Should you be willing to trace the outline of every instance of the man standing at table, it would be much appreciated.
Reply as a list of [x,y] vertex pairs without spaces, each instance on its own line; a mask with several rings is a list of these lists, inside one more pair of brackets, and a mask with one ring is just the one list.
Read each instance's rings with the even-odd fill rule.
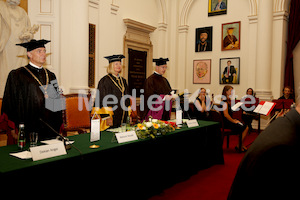
[[15,129],[8,136],[8,144],[15,144],[17,137],[17,131],[19,124],[24,123],[25,127],[26,138],[28,139],[30,132],[37,132],[38,134],[39,140],[43,140],[47,138],[51,138],[55,137],[55,133],[52,132],[39,121],[41,119],[46,122],[58,132],[62,124],[62,114],[61,110],[55,112],[46,108],[47,100],[51,99],[55,100],[60,96],[55,74],[51,72],[43,67],[46,61],[46,53],[45,44],[51,41],[45,40],[34,40],[34,39],[26,43],[16,44],[27,49],[27,55],[30,61],[28,65],[19,68],[10,72],[7,79],[3,100],[2,109],[2,115],[6,115],[10,121],[14,123]]
[[[172,98],[170,94],[172,90],[170,85],[167,79],[163,76],[165,73],[167,69],[167,64],[168,58],[161,58],[157,59],[153,59],[153,60],[156,64],[154,73],[145,80],[144,87],[145,98],[144,105],[145,107],[144,114],[142,119],[144,119],[151,115],[153,118],[165,120],[170,120],[171,106],[169,110],[165,110],[165,103],[170,103],[171,98]],[[148,99],[152,96],[150,95],[157,95],[162,97],[162,98],[166,97],[164,102],[160,102],[161,104],[162,105],[154,104],[156,105],[150,103],[157,100],[157,98],[153,98],[151,102],[149,101],[148,103]],[[163,108],[158,111],[154,111],[150,109],[157,105],[162,107]]]

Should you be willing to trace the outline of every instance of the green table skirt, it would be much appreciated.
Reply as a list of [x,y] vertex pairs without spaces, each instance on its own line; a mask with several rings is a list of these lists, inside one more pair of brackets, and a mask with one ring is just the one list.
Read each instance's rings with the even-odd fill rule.
[[[74,148],[68,150],[66,155],[33,162],[31,159],[27,160],[22,160],[9,155],[9,153],[17,151],[16,145],[13,145],[0,148],[0,180],[3,184],[14,180],[20,180],[30,186],[34,185],[41,191],[50,187],[54,187],[52,182],[58,179],[62,188],[71,189],[75,195],[80,191],[74,190],[74,185],[79,184],[81,188],[89,190],[93,187],[98,190],[104,195],[113,195],[115,197],[143,199],[160,192],[164,189],[174,184],[186,179],[200,170],[211,166],[215,164],[223,164],[224,162],[222,147],[222,138],[219,124],[215,122],[203,121],[199,121],[200,126],[192,128],[183,128],[159,137],[155,139],[140,139],[136,141],[118,144],[114,137],[113,133],[105,131],[101,133],[101,140],[94,143],[101,146],[96,150],[88,147],[93,143],[90,143],[90,134],[85,134],[69,137],[70,139],[75,141],[74,145],[82,152],[80,153]],[[37,184],[37,180],[41,180],[43,184]],[[49,186],[43,186],[49,182]]]

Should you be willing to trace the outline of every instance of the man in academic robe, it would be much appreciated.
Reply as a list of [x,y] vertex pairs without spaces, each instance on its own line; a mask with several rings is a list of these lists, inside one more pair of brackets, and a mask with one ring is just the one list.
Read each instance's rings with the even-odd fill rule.
[[235,35],[233,35],[234,29],[234,27],[230,27],[228,28],[227,29],[227,36],[224,38],[223,43],[223,48],[227,50],[239,49],[240,45],[239,47],[239,42]]
[[238,169],[227,200],[268,199],[299,199],[300,177],[300,96],[297,102],[296,108],[292,109],[283,117],[277,119],[268,126],[257,138],[248,150],[242,160]]
[[108,60],[109,64],[107,68],[107,72],[108,74],[101,78],[98,84],[97,91],[94,108],[93,109],[92,114],[96,112],[98,114],[102,115],[109,114],[112,119],[108,119],[105,121],[101,121],[101,130],[105,130],[111,126],[113,128],[120,127],[122,123],[126,122],[128,114],[127,110],[130,105],[130,98],[124,98],[125,95],[129,95],[128,85],[125,78],[123,78],[120,74],[122,71],[123,66],[122,65],[122,59],[126,57],[121,54],[117,55],[113,55],[104,57]]
[[[27,55],[30,61],[28,65],[11,71],[8,76],[3,99],[2,110],[2,115],[6,115],[10,121],[14,123],[15,127],[8,136],[8,144],[14,144],[18,136],[17,129],[22,122],[25,126],[25,130],[26,138],[29,139],[29,132],[37,132],[40,140],[57,137],[48,127],[41,123],[40,118],[54,128],[58,133],[62,124],[62,113],[60,110],[55,112],[46,108],[46,100],[50,99],[54,99],[59,96],[58,92],[57,84],[51,86],[51,83],[57,83],[55,74],[51,72],[43,67],[46,61],[46,53],[45,44],[51,41],[45,40],[34,40],[34,39],[26,43],[16,44],[27,49]],[[47,88],[52,88],[51,92],[47,92]],[[53,91],[54,86],[56,90],[56,94]]]
[[[148,102],[149,98],[153,95],[157,95],[162,97],[163,99],[165,96],[165,101],[160,103],[170,103],[171,98],[170,93],[172,90],[170,85],[167,79],[163,76],[167,69],[167,64],[168,58],[161,58],[157,59],[153,59],[153,60],[156,64],[154,73],[145,80],[144,87],[144,91],[145,99],[144,104],[145,108],[142,120],[146,118],[150,110],[150,108],[156,106],[154,105],[150,105],[152,101],[156,101],[157,99],[158,98],[153,98],[151,102],[150,101]],[[162,113],[162,115],[161,119],[164,120],[169,120],[170,118],[170,114],[171,108],[169,105],[169,110],[165,109],[165,105],[160,106],[165,110],[156,111],[158,113]],[[157,113],[156,112],[151,112],[153,113]],[[155,116],[151,116],[154,117],[155,119]]]

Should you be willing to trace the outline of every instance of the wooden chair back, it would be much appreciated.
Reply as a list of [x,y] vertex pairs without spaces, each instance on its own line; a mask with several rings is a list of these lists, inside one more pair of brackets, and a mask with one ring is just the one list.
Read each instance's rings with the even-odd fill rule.
[[89,102],[89,96],[85,97],[83,95],[75,94],[71,94],[67,95],[64,95],[66,104],[66,108],[63,112],[64,134],[65,136],[67,131],[75,131],[82,132],[83,128],[90,128],[90,112],[88,108],[86,108],[86,106],[85,102]]

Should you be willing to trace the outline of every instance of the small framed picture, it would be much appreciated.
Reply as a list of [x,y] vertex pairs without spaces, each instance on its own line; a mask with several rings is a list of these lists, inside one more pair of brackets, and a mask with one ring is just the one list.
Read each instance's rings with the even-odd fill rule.
[[210,84],[211,82],[211,59],[205,59],[201,60],[194,60],[193,65],[193,83],[196,84]]
[[227,14],[227,0],[207,0],[209,1],[208,4],[209,5],[208,8],[208,16],[212,16],[219,15]]
[[236,57],[232,58],[221,58],[220,61],[220,71],[219,76],[220,84],[239,84],[240,82],[240,59],[239,57]]
[[239,20],[238,22],[234,22],[230,23],[222,24],[222,43],[221,41],[222,46],[222,48],[221,46],[222,51],[231,50],[238,50],[240,49],[241,41],[241,37],[240,33],[241,27],[241,23]]
[[196,28],[195,48],[195,52],[201,52],[208,51],[212,51],[212,37],[213,39],[212,32],[213,28],[211,25],[210,27]]

